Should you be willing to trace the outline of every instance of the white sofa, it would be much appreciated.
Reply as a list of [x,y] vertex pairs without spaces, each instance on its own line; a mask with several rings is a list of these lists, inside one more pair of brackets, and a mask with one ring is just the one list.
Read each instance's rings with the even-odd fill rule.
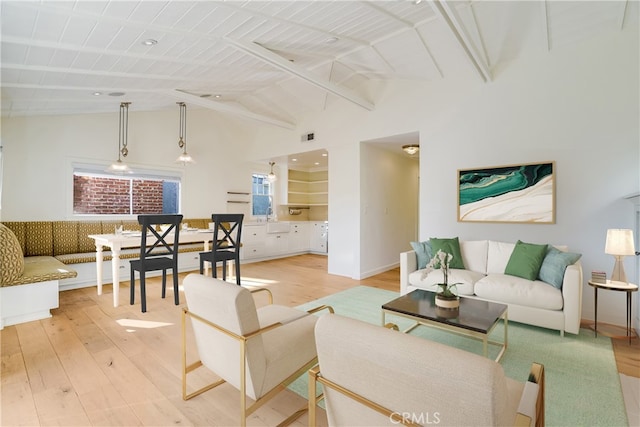
[[[457,288],[460,296],[504,303],[508,305],[508,320],[558,330],[563,337],[565,332],[577,334],[579,330],[581,317],[583,278],[580,260],[565,269],[561,290],[540,280],[529,280],[503,273],[516,244],[487,240],[479,241],[460,241],[460,250],[465,269],[451,269],[449,273],[449,283],[460,283]],[[400,253],[401,294],[403,295],[416,289],[435,290],[434,284],[442,282],[442,271],[434,270],[425,275],[423,270],[418,270],[415,250]],[[567,248],[555,246],[563,252]]]

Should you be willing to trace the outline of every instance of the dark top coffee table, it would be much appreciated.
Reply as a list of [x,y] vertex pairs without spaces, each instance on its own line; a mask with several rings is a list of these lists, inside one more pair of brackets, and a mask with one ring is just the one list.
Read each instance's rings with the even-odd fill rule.
[[[433,327],[483,341],[483,354],[487,358],[488,350],[488,344],[493,344],[501,346],[500,352],[495,360],[499,362],[507,347],[508,325],[507,305],[464,297],[460,298],[460,307],[455,310],[438,308],[435,303],[435,293],[423,290],[416,290],[382,305],[382,324],[386,325],[386,313],[411,319],[416,323],[403,332],[408,332],[420,325]],[[489,341],[488,337],[498,323],[500,319],[504,319],[504,342]]]

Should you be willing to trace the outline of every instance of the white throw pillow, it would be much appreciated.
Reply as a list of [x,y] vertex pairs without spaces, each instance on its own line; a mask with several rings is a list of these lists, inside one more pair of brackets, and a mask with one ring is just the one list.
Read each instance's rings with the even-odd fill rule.
[[503,274],[513,251],[515,247],[515,243],[511,243],[494,241],[489,241],[488,244],[487,269],[487,274]]

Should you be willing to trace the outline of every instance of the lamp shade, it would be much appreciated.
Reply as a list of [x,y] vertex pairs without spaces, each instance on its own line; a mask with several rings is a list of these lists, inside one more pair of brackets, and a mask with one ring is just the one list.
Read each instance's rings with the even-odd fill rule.
[[632,230],[628,229],[609,229],[607,232],[606,244],[605,249],[605,253],[612,255],[635,255],[634,239]]

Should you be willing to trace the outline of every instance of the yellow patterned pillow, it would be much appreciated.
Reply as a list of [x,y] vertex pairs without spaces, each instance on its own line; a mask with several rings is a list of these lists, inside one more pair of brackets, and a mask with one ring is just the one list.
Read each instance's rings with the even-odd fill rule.
[[0,223],[0,265],[2,265],[2,269],[0,269],[0,286],[4,286],[11,283],[17,279],[23,274],[24,268],[24,257],[18,240],[12,231]]

